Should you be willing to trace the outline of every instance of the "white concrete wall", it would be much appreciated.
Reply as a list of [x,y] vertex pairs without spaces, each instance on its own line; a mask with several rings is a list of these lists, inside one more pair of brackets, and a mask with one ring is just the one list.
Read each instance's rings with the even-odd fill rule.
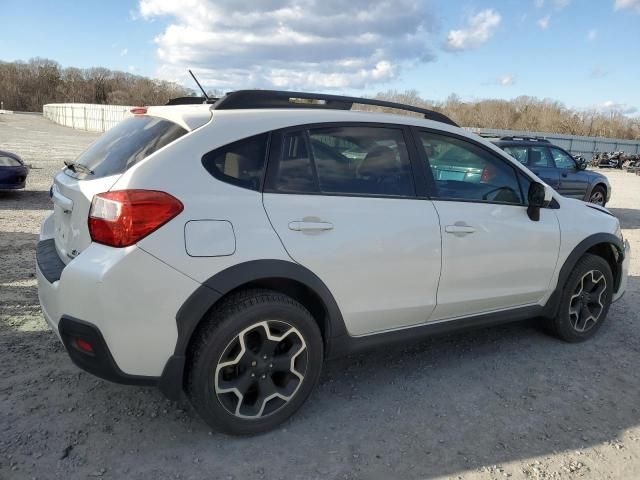
[[132,106],[123,106],[92,104],[70,103],[56,103],[43,105],[43,116],[56,123],[73,128],[83,130],[101,132],[105,132],[122,120],[132,115],[130,112]]

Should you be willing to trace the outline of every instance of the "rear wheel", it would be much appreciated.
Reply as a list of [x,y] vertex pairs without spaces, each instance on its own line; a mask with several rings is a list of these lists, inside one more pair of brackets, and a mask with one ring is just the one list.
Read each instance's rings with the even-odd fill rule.
[[606,317],[611,303],[613,290],[613,277],[608,263],[601,257],[586,253],[578,262],[567,280],[561,298],[558,315],[550,321],[553,332],[560,338],[569,342],[581,342],[591,337],[600,328]]
[[594,204],[599,205],[604,207],[606,202],[606,189],[599,185],[598,185],[593,188],[589,198],[589,202]]
[[271,429],[287,419],[302,405],[317,383],[321,369],[323,356],[322,338],[317,324],[306,308],[288,296],[268,290],[248,290],[233,295],[217,308],[207,321],[190,353],[187,392],[195,409],[213,429],[230,434],[257,434]]

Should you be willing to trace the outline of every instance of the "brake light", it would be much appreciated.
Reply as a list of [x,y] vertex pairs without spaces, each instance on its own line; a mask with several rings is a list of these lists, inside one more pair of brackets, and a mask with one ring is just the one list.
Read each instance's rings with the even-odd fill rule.
[[135,115],[143,115],[147,113],[147,107],[135,107],[131,109],[130,112]]
[[88,221],[91,238],[95,242],[115,247],[124,247],[132,245],[156,230],[183,211],[183,204],[178,200],[165,192],[146,190],[121,190],[102,193],[94,196],[91,207]]

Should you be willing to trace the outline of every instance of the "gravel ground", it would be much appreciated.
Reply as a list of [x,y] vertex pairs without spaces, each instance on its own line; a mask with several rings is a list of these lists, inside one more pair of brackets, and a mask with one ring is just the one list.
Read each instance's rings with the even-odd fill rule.
[[[476,479],[636,478],[640,477],[640,253],[632,261],[627,295],[610,309],[608,322],[592,341],[573,346],[546,336],[532,323],[523,323],[434,338],[412,346],[384,350],[330,362],[309,402],[293,419],[274,432],[251,438],[232,438],[212,433],[186,403],[170,403],[154,388],[127,387],[109,383],[77,370],[47,327],[38,307],[34,265],[38,226],[51,208],[47,191],[63,160],[75,158],[97,135],[57,126],[38,116],[0,115],[0,148],[16,152],[34,166],[25,192],[0,194],[0,479],[16,478],[291,479],[330,479],[449,478]],[[610,208],[618,216],[635,253],[640,249],[640,176],[607,171],[614,190]]]

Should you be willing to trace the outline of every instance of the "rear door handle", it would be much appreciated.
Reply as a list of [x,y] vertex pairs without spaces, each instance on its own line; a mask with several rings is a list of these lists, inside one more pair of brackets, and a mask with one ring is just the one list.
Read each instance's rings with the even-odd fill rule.
[[458,236],[463,236],[474,233],[476,230],[475,228],[468,225],[461,225],[456,224],[450,225],[445,226],[445,232],[451,234]]
[[295,231],[325,231],[333,229],[333,224],[329,222],[315,222],[297,221],[293,221],[288,224],[290,230]]

